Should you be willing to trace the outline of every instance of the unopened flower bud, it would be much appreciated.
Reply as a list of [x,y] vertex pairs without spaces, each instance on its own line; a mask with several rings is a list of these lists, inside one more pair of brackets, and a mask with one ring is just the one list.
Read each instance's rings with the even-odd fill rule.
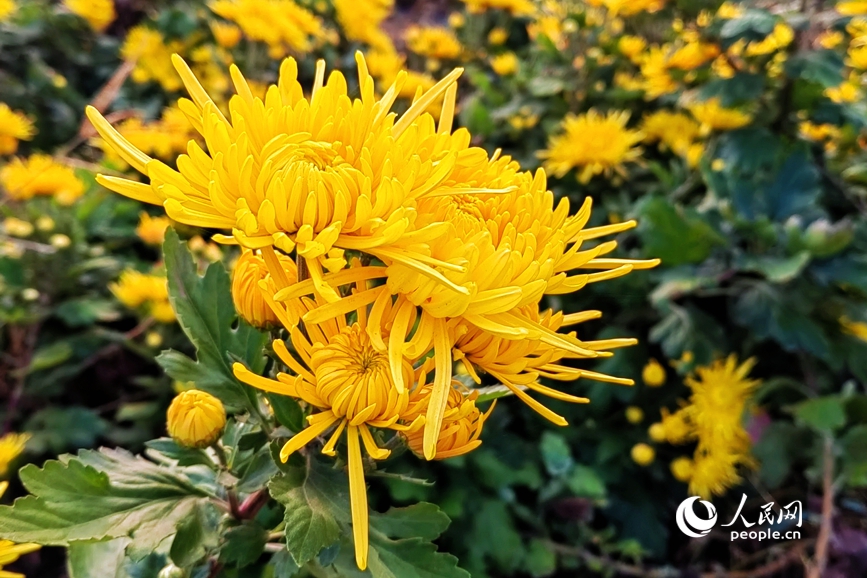
[[219,438],[226,423],[226,412],[220,400],[204,391],[194,389],[182,392],[174,398],[167,412],[167,427],[170,436],[181,445],[187,447],[202,448],[212,444]]

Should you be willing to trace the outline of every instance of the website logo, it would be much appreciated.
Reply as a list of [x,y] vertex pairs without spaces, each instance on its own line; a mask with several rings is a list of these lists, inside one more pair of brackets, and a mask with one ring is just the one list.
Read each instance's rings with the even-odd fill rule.
[[[717,512],[715,507],[709,502],[701,499],[697,495],[686,499],[679,506],[676,512],[676,523],[679,529],[686,535],[695,538],[699,538],[707,535],[717,522]],[[699,517],[694,510],[694,505],[697,500],[707,509],[707,518]]]

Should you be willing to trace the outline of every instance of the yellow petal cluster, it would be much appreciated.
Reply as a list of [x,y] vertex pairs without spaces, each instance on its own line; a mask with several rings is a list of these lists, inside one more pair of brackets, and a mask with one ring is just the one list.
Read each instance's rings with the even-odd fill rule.
[[755,363],[755,359],[750,359],[739,365],[735,354],[725,359],[716,361],[709,365],[696,368],[696,375],[687,377],[685,382],[692,392],[689,402],[673,414],[663,409],[661,424],[655,424],[660,433],[659,437],[669,443],[678,444],[696,440],[697,446],[689,470],[688,479],[686,463],[678,464],[676,476],[683,481],[689,480],[689,492],[707,498],[724,494],[726,490],[741,481],[738,470],[740,466],[753,467],[755,462],[750,455],[750,438],[743,425],[743,415],[752,394],[761,381],[747,378]]
[[745,126],[752,122],[752,116],[738,109],[726,108],[722,106],[719,98],[715,97],[707,100],[695,102],[686,107],[693,116],[700,124],[704,133],[714,130],[721,131],[734,130]]
[[533,14],[536,8],[531,0],[462,0],[470,13],[477,14],[485,12],[489,10],[500,10],[510,13],[515,16],[525,16]]
[[172,401],[167,411],[167,427],[169,435],[182,446],[194,448],[202,448],[213,444],[220,436],[225,426],[227,418],[224,407],[220,400],[207,392],[195,389],[189,389],[178,394]]
[[495,73],[500,76],[506,76],[514,74],[518,70],[519,62],[518,58],[514,52],[506,52],[499,55],[492,57],[490,61],[491,66]]
[[578,180],[582,183],[587,183],[594,175],[603,174],[609,176],[614,172],[624,175],[623,163],[632,162],[640,158],[642,151],[637,145],[645,136],[639,131],[625,128],[630,116],[627,111],[613,111],[604,115],[592,109],[583,115],[570,114],[563,120],[561,129],[562,133],[551,137],[547,149],[538,154],[544,161],[545,168],[560,178],[574,168],[579,169]]
[[7,104],[0,102],[0,155],[14,154],[17,150],[19,141],[24,140],[30,140],[35,133],[32,121],[23,113],[12,110]]
[[126,61],[135,61],[135,66],[131,74],[131,79],[137,83],[157,82],[168,92],[178,91],[182,86],[179,79],[172,69],[171,62],[171,55],[182,50],[183,46],[179,41],[166,42],[160,32],[143,25],[139,25],[130,29],[121,48],[121,55]]
[[[147,122],[137,117],[131,117],[119,123],[117,129],[127,140],[144,153],[163,159],[173,158],[177,155],[185,152],[190,139],[194,138],[198,135],[191,127],[184,113],[174,105],[165,108],[159,120]],[[126,164],[123,160],[104,139],[94,139],[94,144],[100,147],[108,161],[122,169]]]
[[408,48],[414,53],[432,58],[447,60],[456,59],[462,53],[462,46],[455,35],[449,29],[437,27],[427,27],[412,25],[405,31],[404,36]]
[[0,0],[0,22],[3,22],[7,20],[15,13],[17,9],[17,3],[13,0]]
[[157,217],[153,217],[143,211],[140,215],[140,220],[136,230],[136,234],[144,243],[157,246],[162,245],[165,237],[165,233],[170,224],[170,220],[163,216]]
[[113,0],[63,0],[63,5],[73,13],[79,16],[87,21],[91,28],[97,32],[103,32],[114,20],[116,16],[114,4]]
[[305,52],[313,46],[313,41],[322,37],[324,31],[322,22],[316,15],[291,0],[216,0],[210,4],[211,10],[216,14],[227,20],[234,22],[249,39],[266,43],[269,48],[269,55],[273,58],[280,58],[290,53]]
[[0,477],[6,477],[9,473],[11,464],[22,454],[31,435],[24,433],[21,434],[12,432],[4,435],[0,438]]
[[18,200],[26,200],[38,196],[52,196],[59,203],[63,205],[69,205],[76,201],[85,191],[85,184],[77,178],[73,169],[56,161],[52,157],[42,154],[35,154],[25,159],[15,158],[0,169],[0,183],[11,199]]
[[109,289],[122,304],[131,309],[146,307],[149,314],[158,321],[164,323],[170,323],[176,320],[175,314],[168,299],[168,291],[166,278],[161,275],[147,274],[131,269],[127,269],[121,273],[118,281],[109,285]]
[[[245,263],[235,274],[235,303],[242,315],[264,319],[264,302],[287,332],[292,347],[277,339],[272,346],[286,370],[270,380],[235,364],[237,378],[262,390],[301,399],[316,412],[282,450],[282,459],[330,431],[322,452],[333,455],[338,439],[346,432],[356,560],[360,568],[367,566],[367,509],[361,446],[372,459],[384,459],[389,453],[378,445],[372,431],[393,430],[427,459],[457,455],[477,447],[485,416],[476,406],[476,398],[452,380],[454,362],[459,360],[478,384],[486,374],[554,423],[567,423],[530,394],[579,403],[587,400],[539,384],[542,377],[565,381],[583,378],[630,385],[631,381],[573,367],[570,361],[608,357],[613,349],[633,344],[633,339],[580,340],[575,332],[561,329],[601,317],[598,311],[564,314],[538,309],[544,294],[568,294],[593,283],[657,265],[658,261],[611,258],[618,243],[598,239],[635,227],[634,221],[588,228],[592,204],[589,197],[573,215],[568,199],[555,200],[544,171],[526,172],[511,158],[473,146],[467,129],[452,130],[460,70],[453,71],[425,91],[420,90],[400,117],[390,110],[409,79],[403,70],[378,98],[366,60],[357,55],[359,96],[350,97],[347,80],[336,70],[326,79],[324,62],[318,62],[310,96],[300,87],[296,60],[284,59],[277,83],[257,98],[236,66],[229,69],[237,94],[230,99],[225,117],[180,57],[174,63],[190,94],[178,104],[205,142],[191,141],[174,168],[139,151],[91,108],[87,114],[101,135],[129,164],[150,178],[147,184],[100,175],[102,185],[132,198],[163,206],[173,221],[226,231],[214,238],[243,246]],[[626,118],[618,115],[613,122],[632,148],[641,133],[624,129]],[[439,121],[426,111],[440,100]],[[598,142],[612,134],[602,130]]]

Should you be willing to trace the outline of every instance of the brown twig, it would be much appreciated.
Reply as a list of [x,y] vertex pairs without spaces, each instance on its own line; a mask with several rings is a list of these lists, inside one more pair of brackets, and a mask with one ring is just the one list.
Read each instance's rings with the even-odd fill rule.
[[824,573],[827,563],[829,542],[831,538],[834,495],[833,478],[834,461],[833,452],[833,440],[829,434],[825,438],[823,453],[823,494],[820,527],[813,560],[807,563],[806,574],[807,578],[821,578]]
[[238,510],[238,517],[241,519],[253,519],[267,502],[269,498],[269,495],[266,489],[261,489],[246,498],[241,504]]
[[587,563],[599,566],[603,566],[615,572],[623,575],[647,578],[674,578],[681,575],[679,570],[672,568],[646,568],[642,566],[630,564],[612,559],[607,556],[594,554],[582,548],[569,546],[546,540],[545,544],[553,551],[564,555],[582,559]]

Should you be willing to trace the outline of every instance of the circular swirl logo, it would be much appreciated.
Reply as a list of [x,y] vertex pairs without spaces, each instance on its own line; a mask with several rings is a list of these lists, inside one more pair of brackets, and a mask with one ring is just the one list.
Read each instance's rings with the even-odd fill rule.
[[[693,496],[683,501],[679,506],[676,512],[676,523],[679,529],[686,535],[695,538],[699,538],[708,534],[715,524],[717,520],[717,513],[715,507],[709,502],[701,499],[697,496]],[[697,515],[694,510],[694,503],[697,501],[706,507],[708,518],[702,518]]]

